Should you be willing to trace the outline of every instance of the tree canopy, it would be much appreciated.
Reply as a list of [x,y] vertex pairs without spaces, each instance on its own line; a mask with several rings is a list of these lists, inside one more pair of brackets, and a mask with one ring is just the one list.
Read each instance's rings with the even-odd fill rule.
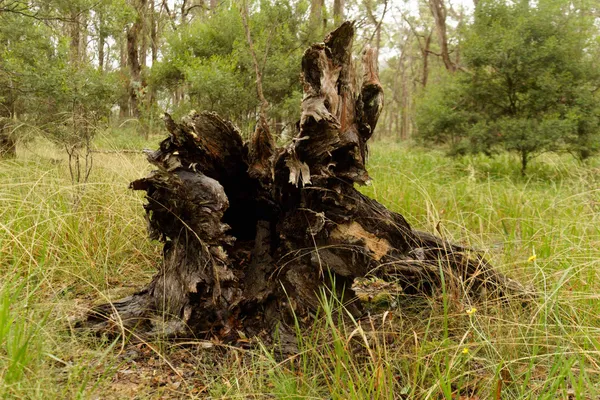
[[345,17],[356,20],[357,39],[352,51],[357,61],[367,45],[379,52],[381,82],[387,94],[378,135],[404,140],[415,138],[422,142],[449,145],[452,154],[513,152],[519,156],[524,171],[530,159],[546,151],[569,152],[583,161],[600,150],[599,72],[595,65],[600,53],[598,7],[586,1],[552,0],[482,0],[457,6],[445,0],[411,0],[401,4],[388,0],[321,1],[293,0],[230,0],[222,2],[211,0],[70,0],[0,0],[0,137],[12,142],[36,132],[71,145],[99,126],[133,124],[146,136],[155,128],[164,110],[179,117],[193,109],[214,111],[236,123],[246,135],[253,130],[266,101],[266,117],[274,135],[291,137],[296,127],[302,90],[298,72],[303,50]]
[[510,3],[499,0],[483,0],[477,5],[473,23],[466,27],[462,44],[462,66],[464,71],[447,78],[445,83],[427,92],[419,110],[420,137],[427,141],[450,142],[455,152],[482,152],[488,154],[504,149],[519,154],[523,173],[531,157],[545,151],[571,151],[583,160],[599,150],[598,119],[600,115],[595,92],[600,82],[594,65],[596,61],[595,53],[596,27],[587,9],[568,2],[557,0],[541,0],[535,4],[525,1]]

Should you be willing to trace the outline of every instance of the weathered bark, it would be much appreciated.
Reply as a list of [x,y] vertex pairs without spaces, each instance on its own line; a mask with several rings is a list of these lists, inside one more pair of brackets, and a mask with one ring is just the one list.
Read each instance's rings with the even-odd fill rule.
[[[263,336],[277,331],[285,352],[294,350],[290,326],[295,320],[305,324],[319,307],[322,287],[335,288],[351,313],[361,315],[362,306],[355,296],[355,279],[370,275],[399,282],[406,292],[428,292],[440,285],[442,272],[447,290],[455,287],[476,295],[482,288],[499,293],[519,289],[518,285],[496,272],[478,255],[426,233],[413,230],[402,215],[387,210],[384,206],[360,193],[353,185],[367,183],[370,179],[365,166],[368,139],[372,136],[383,104],[383,91],[379,82],[375,52],[368,48],[363,58],[365,72],[360,88],[356,86],[351,54],[354,25],[345,23],[320,43],[312,45],[305,53],[302,61],[303,99],[299,133],[290,145],[280,149],[271,158],[256,149],[262,144],[254,140],[244,144],[236,127],[213,113],[192,114],[177,124],[166,114],[165,123],[170,135],[148,159],[157,169],[145,178],[132,182],[131,188],[147,192],[146,209],[151,237],[164,242],[164,256],[158,273],[145,289],[122,301],[96,307],[82,325],[101,331],[121,332],[136,329],[138,335],[190,335],[212,337],[234,342],[241,337]],[[259,158],[271,173],[254,176],[252,154]]]

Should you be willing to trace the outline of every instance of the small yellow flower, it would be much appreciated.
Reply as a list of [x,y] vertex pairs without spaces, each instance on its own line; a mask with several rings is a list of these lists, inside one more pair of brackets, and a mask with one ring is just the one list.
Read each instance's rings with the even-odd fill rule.
[[473,307],[469,308],[471,309],[466,310],[466,314],[470,316],[471,316],[477,312],[477,308]]
[[469,354],[469,350],[466,346],[462,351],[462,354],[466,354],[465,355]]
[[534,262],[536,259],[537,258],[535,254],[533,255],[528,258],[528,262]]

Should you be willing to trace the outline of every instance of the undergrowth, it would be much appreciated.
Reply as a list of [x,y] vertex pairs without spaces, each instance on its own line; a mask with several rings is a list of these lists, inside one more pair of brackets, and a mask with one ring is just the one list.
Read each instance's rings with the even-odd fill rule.
[[[538,291],[536,299],[526,304],[516,298],[500,302],[483,299],[473,301],[448,288],[431,297],[399,296],[356,321],[329,291],[321,294],[323,308],[311,330],[297,333],[301,353],[283,360],[273,348],[258,345],[251,350],[232,349],[220,343],[196,341],[131,344],[118,339],[111,341],[74,332],[73,325],[92,304],[123,297],[147,283],[161,257],[160,245],[147,239],[141,196],[127,189],[128,183],[149,171],[143,155],[134,153],[95,153],[94,168],[77,207],[73,207],[72,194],[79,189],[70,182],[63,154],[45,142],[29,142],[14,161],[0,161],[0,398],[136,398],[427,399],[594,399],[600,396],[600,312],[598,271],[600,262],[600,215],[599,164],[581,165],[565,156],[543,156],[533,162],[527,178],[520,177],[517,164],[506,154],[493,159],[474,157],[451,160],[440,154],[389,143],[377,143],[372,147],[369,170],[374,182],[363,191],[404,216],[415,227],[482,251],[498,269]],[[97,139],[96,148],[108,150],[121,149],[127,138],[107,134]],[[126,148],[156,147],[157,138]]]

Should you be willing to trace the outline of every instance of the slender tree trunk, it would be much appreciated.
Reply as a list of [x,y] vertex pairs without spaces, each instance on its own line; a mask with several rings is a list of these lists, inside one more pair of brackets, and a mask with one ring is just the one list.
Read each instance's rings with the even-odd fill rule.
[[327,24],[327,20],[324,14],[325,3],[324,0],[311,0],[310,17],[310,26],[318,32],[322,29],[326,29]]
[[100,32],[98,39],[98,68],[100,72],[104,72],[104,61],[105,55],[104,51],[105,43],[105,36],[101,33]]
[[158,32],[158,24],[156,19],[155,0],[149,0],[150,8],[150,27],[151,49],[151,55],[152,65],[154,65],[158,58],[159,41]]
[[409,102],[408,77],[406,71],[406,51],[405,48],[399,61],[401,86],[400,108],[401,112],[400,115],[401,125],[399,130],[400,132],[400,139],[405,140],[408,138],[410,125],[409,124]]
[[432,36],[432,32],[430,32],[427,36],[425,40],[425,45],[422,51],[423,64],[422,73],[422,85],[424,89],[427,85],[429,72],[429,56],[431,40]]
[[141,70],[145,70],[147,66],[148,40],[148,2],[152,0],[140,0],[139,7],[140,26],[139,35],[139,61]]
[[126,82],[127,88],[127,95],[122,96],[119,99],[120,118],[126,118],[130,117],[130,109],[129,105],[130,99],[130,95],[129,93],[131,85],[131,77],[128,71],[129,65],[128,61],[127,44],[127,33],[124,38],[122,35],[119,39],[119,58],[120,72]]
[[333,9],[334,22],[335,26],[337,26],[343,21],[345,17],[344,14],[345,0],[334,0]]
[[79,39],[80,40],[79,47],[79,63],[87,63],[87,52],[88,34],[88,30],[89,10],[80,12],[80,21],[79,32],[80,30]]
[[80,52],[81,39],[80,22],[81,16],[77,8],[72,8],[70,17],[71,19],[69,32],[70,42],[69,52],[70,58],[70,64],[74,66],[79,64],[81,55]]
[[141,68],[139,62],[139,56],[137,44],[138,44],[138,33],[139,33],[137,24],[134,24],[133,27],[128,30],[127,35],[127,60],[130,74],[129,95],[129,107],[131,116],[139,119],[138,93],[141,86]]
[[440,47],[442,60],[447,70],[453,72],[457,69],[450,57],[449,53],[447,35],[446,16],[447,14],[446,7],[443,0],[428,0],[430,9],[434,19],[438,36]]
[[367,10],[367,15],[369,19],[375,30],[374,34],[375,40],[375,47],[377,51],[377,54],[379,54],[381,43],[381,25],[377,19],[371,6],[371,2],[368,0],[365,3]]
[[[155,0],[149,0],[150,24],[150,38],[151,56],[152,66],[154,66],[157,61],[158,57],[158,50],[159,46],[158,39],[158,24],[156,20]],[[156,100],[156,90],[153,84],[148,92],[148,104],[151,109],[153,107]]]
[[[16,142],[13,136],[10,131],[10,115],[0,114],[0,159],[4,159],[13,158],[16,156]],[[4,108],[5,104],[0,104],[0,107]]]
[[135,21],[127,31],[127,61],[130,74],[129,97],[129,106],[131,115],[136,118],[140,118],[140,113],[139,94],[142,88],[141,73],[140,54],[139,50],[140,36],[143,32],[143,17],[144,19],[143,11],[146,4],[146,0],[138,0],[137,7],[136,6],[138,14]]
[[523,150],[521,150],[521,174],[522,176],[526,176],[526,171],[528,164],[529,158],[529,154],[527,151]]

